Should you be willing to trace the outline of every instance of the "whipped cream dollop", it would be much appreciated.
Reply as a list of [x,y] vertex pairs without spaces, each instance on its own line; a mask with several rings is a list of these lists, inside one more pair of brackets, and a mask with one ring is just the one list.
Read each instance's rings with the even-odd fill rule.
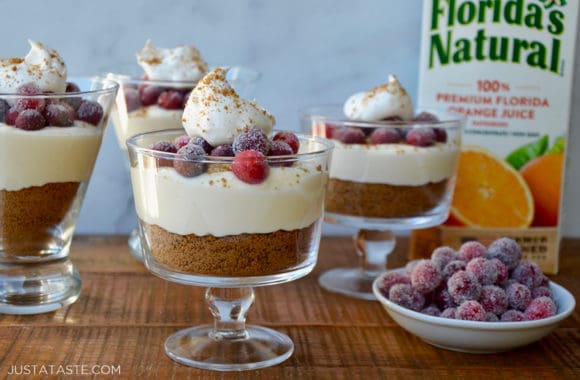
[[182,81],[191,81],[196,82],[208,72],[208,65],[201,56],[199,51],[195,47],[183,45],[168,49],[160,48],[155,47],[149,39],[143,48],[136,53],[138,64],[143,68],[148,79],[153,80]]
[[66,89],[66,80],[67,72],[65,63],[58,53],[53,49],[49,48],[38,42],[32,40],[28,40],[31,48],[28,54],[23,58],[8,58],[0,59],[0,93],[16,93],[19,86],[32,82],[39,86],[41,90],[45,92],[50,91],[56,93],[63,93]]
[[382,85],[365,92],[356,93],[348,98],[343,107],[343,111],[347,118],[365,121],[378,121],[389,118],[395,117],[399,117],[405,120],[410,120],[413,116],[413,107],[411,98],[394,75],[390,75],[388,83]]
[[210,144],[214,146],[222,144],[231,144],[236,136],[246,128],[260,128],[270,137],[276,119],[255,101],[249,101],[240,97],[226,79],[227,69],[218,67],[211,71],[196,85],[187,102],[182,118],[183,126],[189,136],[201,136]]

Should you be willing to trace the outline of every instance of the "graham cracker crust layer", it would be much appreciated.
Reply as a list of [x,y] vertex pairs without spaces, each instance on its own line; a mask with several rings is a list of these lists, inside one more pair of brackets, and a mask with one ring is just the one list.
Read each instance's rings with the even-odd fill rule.
[[259,276],[280,273],[292,268],[299,266],[309,258],[316,222],[305,228],[288,231],[281,230],[270,233],[245,234],[216,237],[211,235],[199,236],[194,234],[182,235],[170,232],[158,226],[141,222],[150,243],[151,252],[156,260],[174,270],[187,273],[222,276]]
[[331,178],[328,185],[325,206],[325,210],[332,213],[375,218],[390,218],[419,216],[435,208],[445,196],[448,181],[446,180],[419,186],[396,186],[385,184],[363,183]]
[[76,182],[66,182],[62,183],[49,183],[42,186],[30,187],[15,191],[0,190],[0,245],[7,255],[35,255],[39,251],[45,249],[46,244],[50,243],[55,228],[62,222],[75,199],[80,183]]

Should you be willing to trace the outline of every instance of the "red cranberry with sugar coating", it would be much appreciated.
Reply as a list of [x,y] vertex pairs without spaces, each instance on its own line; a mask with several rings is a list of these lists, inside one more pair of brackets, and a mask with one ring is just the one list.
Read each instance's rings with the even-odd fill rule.
[[532,290],[532,299],[533,299],[544,296],[548,297],[555,301],[555,299],[552,290],[547,286],[538,286]]
[[440,316],[444,318],[452,319],[456,319],[457,312],[457,308],[455,307],[450,307],[443,310]]
[[290,155],[294,154],[293,149],[286,142],[282,141],[278,140],[280,141],[274,141],[270,144],[270,148],[268,154],[268,156],[275,156]]
[[[46,105],[45,99],[41,97],[40,98],[24,97],[16,100],[15,107],[20,111],[29,109],[33,109],[39,112],[43,112]],[[17,88],[17,94],[30,96],[43,94],[41,90],[36,84],[32,83],[28,83],[22,85]]]
[[431,259],[434,263],[438,265],[441,270],[450,262],[456,259],[457,255],[455,250],[450,247],[446,246],[442,246],[437,248],[433,251],[431,255]]
[[139,98],[143,105],[148,106],[153,105],[158,103],[158,99],[165,89],[161,87],[150,85],[141,85],[138,90]]
[[501,285],[505,283],[509,276],[509,272],[506,265],[498,259],[496,258],[489,260],[496,266],[497,274],[496,284],[500,284]]
[[487,285],[482,287],[482,289],[479,301],[486,311],[486,312],[490,312],[496,315],[501,315],[507,310],[508,306],[508,300],[505,290],[497,286],[493,285]]
[[435,134],[431,128],[413,128],[409,130],[406,136],[406,140],[407,144],[414,146],[422,147],[426,147],[434,145],[435,141]]
[[162,92],[159,96],[157,100],[157,104],[161,107],[165,109],[174,110],[178,110],[182,109],[183,103],[183,95],[181,92],[174,90],[167,90]]
[[443,268],[442,273],[444,277],[444,279],[448,279],[455,273],[462,270],[465,270],[466,266],[466,262],[462,260],[452,260]]
[[409,277],[405,274],[397,271],[391,271],[386,274],[382,277],[382,281],[379,288],[383,295],[388,297],[389,291],[392,286],[396,284],[406,284],[410,285],[411,281]]
[[83,100],[80,105],[77,111],[77,118],[82,121],[89,123],[97,127],[103,117],[103,110],[101,106],[98,102],[94,101],[87,100]]
[[370,139],[371,143],[376,144],[393,144],[401,142],[401,136],[399,132],[395,129],[387,128],[376,128],[371,134]]
[[514,309],[509,309],[501,315],[500,320],[500,321],[505,322],[512,322],[527,321],[526,317],[524,313],[518,310]]
[[508,286],[506,290],[506,294],[508,298],[509,307],[518,310],[525,310],[528,306],[532,299],[531,292],[529,288],[522,284],[515,282]]
[[188,143],[188,145],[198,145],[203,148],[204,152],[208,155],[210,154],[213,149],[213,147],[203,138],[199,136],[194,136],[192,137],[191,137]]
[[473,274],[464,270],[460,270],[452,275],[448,280],[447,283],[449,293],[457,304],[460,304],[468,300],[475,300],[479,299],[481,292],[481,285]]
[[477,241],[470,241],[463,243],[460,247],[458,251],[458,258],[467,262],[477,257],[485,257],[487,252],[486,247],[481,243]]
[[[71,97],[73,96],[69,97],[62,98],[62,101],[68,104],[76,111],[79,107],[81,103],[82,99],[81,97]],[[65,93],[76,93],[81,92],[80,88],[79,87],[76,83],[72,82],[67,82]]]
[[246,183],[251,184],[259,184],[267,179],[269,172],[269,167],[265,156],[261,152],[254,150],[245,150],[235,155],[232,165],[232,171],[237,178]]
[[334,130],[333,134],[333,138],[345,144],[364,144],[366,141],[366,137],[364,133],[361,128],[348,126],[338,129]]
[[424,307],[425,303],[425,298],[423,294],[418,291],[408,284],[395,284],[390,288],[389,293],[389,300],[403,307],[416,311],[420,311]]
[[293,133],[289,131],[279,131],[274,135],[273,140],[274,141],[282,141],[286,143],[291,149],[294,154],[298,153],[300,145],[300,143],[298,137]]
[[499,320],[499,316],[491,312],[486,312],[485,319],[486,322],[498,322]]
[[205,172],[206,164],[202,162],[199,162],[206,154],[204,150],[201,146],[190,143],[177,151],[177,156],[175,160],[173,160],[173,165],[176,171],[181,175],[185,177],[195,177]]
[[75,112],[73,108],[67,103],[52,103],[47,105],[45,109],[43,114],[49,126],[57,126],[62,127],[71,126],[74,124]]
[[497,268],[495,264],[489,260],[483,257],[476,257],[468,262],[466,266],[466,271],[473,273],[481,285],[490,285],[495,283],[498,275]]
[[176,148],[178,150],[188,144],[190,140],[190,137],[187,135],[180,135],[174,139],[173,144]]
[[509,270],[513,270],[518,264],[522,257],[522,253],[521,248],[517,242],[510,238],[504,237],[496,240],[489,245],[488,250],[488,254],[490,258],[497,258],[505,264]]
[[542,319],[554,316],[556,314],[557,310],[556,306],[554,302],[551,298],[544,296],[537,298],[533,299],[524,312],[527,320],[535,320]]
[[478,302],[474,300],[467,300],[457,307],[456,318],[460,320],[481,321],[486,321],[486,312],[482,305]]
[[30,131],[40,130],[46,125],[46,121],[40,112],[34,109],[26,109],[19,113],[15,120],[15,127],[19,129]]
[[267,156],[270,148],[270,142],[267,135],[262,129],[256,128],[250,128],[245,130],[236,136],[232,144],[232,147],[236,155],[243,151],[249,150],[253,150],[262,153],[262,155]]
[[541,270],[538,265],[534,262],[521,262],[513,271],[511,277],[531,289],[536,287],[540,284],[543,279],[543,274]]
[[411,283],[414,288],[418,291],[425,294],[430,292],[434,290],[441,282],[443,278],[440,270],[438,266],[430,260],[420,260],[418,264],[414,268],[411,273]]
[[439,317],[441,314],[441,310],[435,305],[432,304],[420,310],[420,313],[436,317]]
[[20,112],[13,105],[6,113],[4,117],[4,121],[7,125],[14,126],[17,118]]
[[178,152],[174,144],[168,141],[159,141],[150,145],[149,148],[150,149],[157,151],[169,153],[174,153]]
[[136,110],[140,108],[141,104],[141,103],[138,90],[132,87],[127,87],[123,89],[123,93],[124,97],[126,110],[127,112],[131,112]]
[[216,157],[234,157],[234,152],[232,146],[228,144],[217,145],[211,152],[210,155]]
[[432,301],[442,310],[453,307],[457,306],[453,298],[450,294],[446,286],[440,286],[436,289],[435,289],[432,295]]

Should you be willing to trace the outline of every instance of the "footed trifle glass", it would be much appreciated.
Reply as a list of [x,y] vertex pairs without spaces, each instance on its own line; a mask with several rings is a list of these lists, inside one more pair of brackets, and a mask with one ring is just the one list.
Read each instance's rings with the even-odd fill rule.
[[19,90],[20,94],[0,94],[0,200],[0,313],[13,314],[35,314],[53,311],[70,304],[78,299],[81,289],[81,280],[78,272],[69,258],[69,251],[77,219],[101,144],[109,113],[119,85],[111,81],[87,78],[70,78],[66,93],[38,93],[38,87],[32,83],[23,85]]
[[301,120],[303,130],[334,141],[335,147],[332,157],[325,207],[325,221],[358,229],[354,239],[355,250],[360,262],[357,267],[332,269],[320,275],[319,284],[326,290],[356,298],[368,300],[377,300],[372,291],[372,281],[386,269],[387,257],[395,248],[396,241],[395,232],[431,227],[442,223],[447,219],[454,187],[462,130],[464,122],[463,116],[442,111],[431,110],[419,113],[415,120],[405,121],[400,120],[360,121],[345,118],[341,105],[329,105],[309,108],[302,113]]
[[[119,83],[120,87],[111,115],[112,121],[120,148],[126,153],[127,151],[126,140],[130,137],[141,133],[178,128],[182,128],[182,115],[188,95],[195,86],[197,82],[187,81],[150,80],[136,75],[109,73],[106,77]],[[227,79],[241,96],[250,97],[260,76],[258,72],[248,68],[237,66],[232,66],[227,73]],[[143,261],[141,247],[137,229],[133,229],[128,240],[128,246],[133,257],[139,261]]]
[[267,176],[259,184],[239,180],[240,172],[253,175],[254,160],[243,155],[236,157],[199,156],[189,161],[182,156],[150,149],[151,144],[160,141],[170,141],[183,134],[182,130],[150,132],[128,139],[131,176],[145,264],[152,273],[164,279],[182,284],[207,287],[205,299],[214,318],[214,324],[193,327],[173,333],[165,342],[165,351],[174,360],[185,365],[219,371],[248,370],[275,365],[287,359],[293,353],[293,344],[288,336],[268,328],[245,324],[246,314],[254,299],[254,287],[278,284],[298,279],[309,273],[315,265],[319,246],[330,155],[333,144],[328,140],[299,134],[300,149],[297,154],[263,158],[256,163]]

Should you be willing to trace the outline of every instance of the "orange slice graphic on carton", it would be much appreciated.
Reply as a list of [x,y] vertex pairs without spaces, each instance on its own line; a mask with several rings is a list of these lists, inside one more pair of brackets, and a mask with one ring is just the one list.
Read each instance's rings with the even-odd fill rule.
[[474,227],[523,228],[530,226],[534,216],[534,203],[531,192],[522,175],[505,161],[483,147],[467,145],[462,147],[459,163],[456,186],[451,206],[450,217],[446,224]]

